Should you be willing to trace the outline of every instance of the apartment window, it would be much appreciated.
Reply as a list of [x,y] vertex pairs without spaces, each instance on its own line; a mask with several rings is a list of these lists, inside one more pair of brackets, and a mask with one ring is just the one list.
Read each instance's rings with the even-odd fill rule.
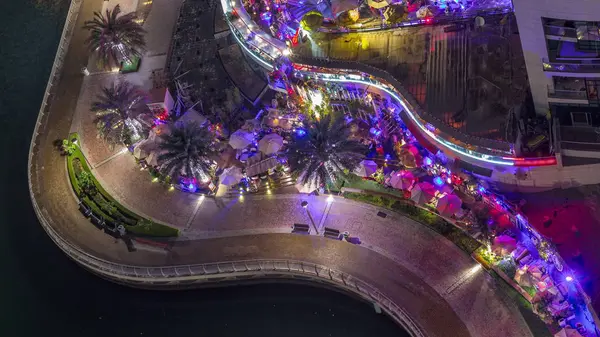
[[581,112],[571,112],[571,118],[573,127],[574,126],[587,126],[591,125],[589,113]]

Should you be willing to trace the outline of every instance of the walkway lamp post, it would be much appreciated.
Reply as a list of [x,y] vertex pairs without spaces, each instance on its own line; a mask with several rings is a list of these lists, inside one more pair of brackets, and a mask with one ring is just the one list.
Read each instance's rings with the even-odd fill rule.
[[304,201],[301,202],[301,206],[306,209],[307,213],[315,231],[316,235],[320,234],[319,233],[314,221],[310,212],[308,208],[308,202],[304,200]]

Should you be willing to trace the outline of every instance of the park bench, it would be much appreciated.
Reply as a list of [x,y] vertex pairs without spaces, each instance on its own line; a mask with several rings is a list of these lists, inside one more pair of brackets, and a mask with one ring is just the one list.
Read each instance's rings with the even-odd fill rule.
[[86,217],[89,217],[91,214],[92,213],[90,208],[86,205],[85,204],[84,202],[80,200],[79,203],[79,209],[82,214]]
[[331,228],[325,227],[324,229],[323,236],[327,238],[338,240],[340,240],[341,239],[340,232],[339,230]]
[[101,229],[104,228],[105,223],[103,218],[100,216],[98,216],[93,213],[91,213],[91,222],[97,227]]
[[307,224],[300,224],[296,223],[292,225],[292,233],[301,234],[309,234],[310,230],[309,225]]

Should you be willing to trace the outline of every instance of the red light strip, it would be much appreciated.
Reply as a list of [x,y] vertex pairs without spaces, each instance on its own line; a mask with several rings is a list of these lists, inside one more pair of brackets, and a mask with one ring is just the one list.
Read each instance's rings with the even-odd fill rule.
[[515,160],[514,166],[548,166],[555,165],[558,163],[557,162],[556,158],[534,159],[518,158],[514,158]]

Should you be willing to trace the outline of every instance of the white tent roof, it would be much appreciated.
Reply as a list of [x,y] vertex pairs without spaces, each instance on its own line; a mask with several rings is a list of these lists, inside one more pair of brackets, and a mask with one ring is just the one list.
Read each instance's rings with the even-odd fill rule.
[[187,111],[178,119],[176,123],[179,124],[192,123],[196,123],[200,125],[204,124],[206,121],[206,117],[203,116],[198,112],[193,109],[190,109]]
[[229,143],[233,149],[241,149],[245,148],[251,144],[254,140],[254,134],[240,129],[240,130],[235,131],[230,137]]

